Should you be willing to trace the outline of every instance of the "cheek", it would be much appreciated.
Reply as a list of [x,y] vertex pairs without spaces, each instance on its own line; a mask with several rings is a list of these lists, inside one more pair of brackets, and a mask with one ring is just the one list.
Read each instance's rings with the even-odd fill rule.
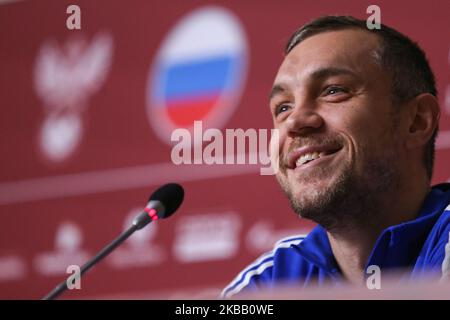
[[367,165],[381,161],[396,161],[396,157],[393,157],[397,149],[396,144],[396,138],[393,132],[394,128],[392,126],[388,126],[384,123],[382,124],[376,121],[376,118],[374,121],[362,122],[362,121],[353,125],[349,125],[346,129],[345,134],[348,141],[349,155],[349,161],[353,163],[354,170],[360,174],[364,174],[367,169]]
[[328,125],[331,128],[338,131],[350,132],[354,134],[358,134],[365,131],[371,130],[375,120],[376,121],[372,115],[365,110],[368,109],[364,106],[343,105],[327,113],[325,118]]
[[390,119],[388,119],[386,115],[379,112],[373,112],[377,107],[364,104],[357,105],[345,105],[335,110],[337,112],[329,112],[327,115],[327,122],[330,130],[341,133],[353,144],[355,148],[360,144],[369,145],[378,141],[383,138],[392,127]]
[[345,110],[336,110],[342,112],[329,113],[327,117],[328,130],[335,133],[344,139],[345,147],[345,154],[343,154],[342,165],[353,167],[357,175],[365,170],[365,162],[375,155],[379,157],[380,155],[375,147],[382,141],[380,135],[384,135],[383,129],[379,124],[379,120],[368,112],[363,112],[364,106],[358,107],[346,106]]
[[271,152],[275,153],[276,155],[281,156],[285,153],[288,147],[289,141],[287,130],[281,127],[275,127],[276,131],[277,129],[277,134],[276,134],[271,137],[270,146]]

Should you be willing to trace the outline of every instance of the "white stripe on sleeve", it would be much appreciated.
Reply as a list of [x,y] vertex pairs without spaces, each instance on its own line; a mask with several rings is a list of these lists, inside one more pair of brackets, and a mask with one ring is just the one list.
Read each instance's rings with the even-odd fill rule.
[[235,294],[239,292],[249,284],[251,280],[254,276],[262,274],[266,269],[273,266],[273,257],[276,251],[280,249],[288,248],[292,245],[297,245],[303,241],[306,236],[307,235],[293,236],[282,239],[277,242],[273,250],[264,254],[253,263],[251,264],[238,274],[230,284],[226,286],[222,292],[221,297],[228,298]]

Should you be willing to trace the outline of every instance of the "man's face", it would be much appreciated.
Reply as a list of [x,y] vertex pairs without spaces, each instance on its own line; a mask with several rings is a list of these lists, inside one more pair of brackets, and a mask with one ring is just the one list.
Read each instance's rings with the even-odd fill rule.
[[295,211],[302,216],[316,221],[325,227],[332,228],[344,220],[367,219],[362,216],[355,216],[366,206],[372,206],[370,198],[376,199],[378,193],[387,192],[398,184],[401,140],[396,131],[395,111],[397,106],[392,105],[391,79],[375,58],[379,42],[376,36],[362,30],[350,29],[322,33],[308,38],[300,43],[287,55],[278,72],[271,95],[270,106],[275,128],[279,129],[280,136],[279,151],[280,169],[277,174],[278,181],[290,199]]

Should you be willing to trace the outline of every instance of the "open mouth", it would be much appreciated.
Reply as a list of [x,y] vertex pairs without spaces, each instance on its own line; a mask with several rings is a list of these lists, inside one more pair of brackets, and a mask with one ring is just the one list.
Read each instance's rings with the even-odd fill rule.
[[322,162],[320,161],[331,157],[339,151],[341,150],[341,147],[337,148],[338,147],[319,147],[321,148],[315,147],[309,147],[305,148],[301,148],[292,152],[289,156],[288,167],[291,169],[301,168],[308,167],[317,163]]
[[303,155],[296,161],[295,166],[298,167],[314,161],[316,160],[335,153],[338,151],[336,150],[337,151],[323,152],[318,152],[308,153]]

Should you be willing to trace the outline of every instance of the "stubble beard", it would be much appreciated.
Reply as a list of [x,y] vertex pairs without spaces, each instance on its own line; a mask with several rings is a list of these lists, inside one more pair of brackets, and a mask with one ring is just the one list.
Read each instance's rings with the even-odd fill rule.
[[[350,163],[346,162],[338,176],[334,180],[326,189],[313,188],[302,194],[295,195],[285,177],[277,175],[277,180],[289,199],[293,211],[300,217],[311,220],[319,224],[328,231],[350,231],[355,228],[363,229],[379,227],[381,217],[386,211],[385,195],[396,191],[399,187],[400,176],[395,166],[395,152],[385,152],[382,157],[373,156],[365,162],[365,166],[361,175],[357,176]],[[317,167],[317,172],[309,177],[312,180],[327,179],[326,175],[332,171]]]

